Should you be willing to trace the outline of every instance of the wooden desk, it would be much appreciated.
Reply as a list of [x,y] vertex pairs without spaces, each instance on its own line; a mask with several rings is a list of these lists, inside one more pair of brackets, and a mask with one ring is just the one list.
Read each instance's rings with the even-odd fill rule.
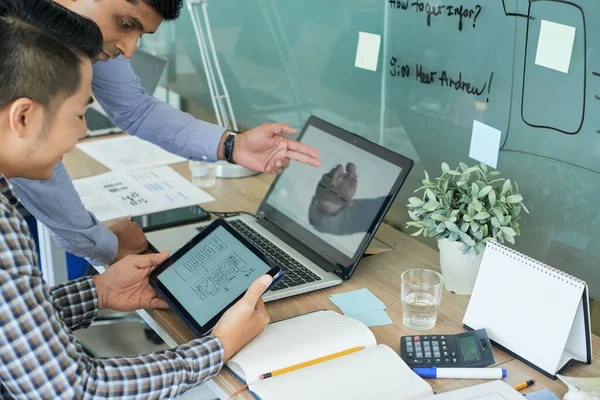
[[[293,316],[321,309],[339,310],[327,297],[332,294],[367,287],[388,306],[387,312],[395,324],[371,328],[378,342],[398,351],[400,336],[423,333],[408,329],[402,325],[402,311],[400,303],[400,276],[403,271],[413,268],[426,268],[439,270],[439,256],[438,252],[416,240],[384,224],[377,233],[376,238],[390,247],[392,251],[364,258],[352,279],[339,286],[303,295],[268,303],[267,308],[273,322]],[[207,190],[218,202],[203,204],[204,208],[213,211],[241,211],[254,212],[273,179],[271,175],[260,175],[255,177],[231,180],[218,179],[216,186]],[[542,390],[547,387],[562,399],[567,387],[559,381],[551,380],[500,350],[494,349],[496,364],[508,370],[507,384],[516,384],[529,379],[536,379],[538,383],[522,392]],[[470,297],[453,294],[444,290],[436,327],[426,333],[436,335],[463,332],[462,319]],[[184,343],[194,338],[192,333],[173,313],[166,311],[146,310],[152,317],[177,343]],[[106,169],[75,148],[63,160],[73,179],[106,172]],[[600,376],[600,338],[593,335],[594,362],[591,366],[576,364],[562,372],[567,376]],[[436,392],[446,391],[482,382],[473,380],[439,380],[428,380]],[[229,395],[241,385],[229,372],[224,370],[213,380]],[[187,163],[172,166],[180,173],[189,178]],[[239,398],[252,399],[247,393]]]

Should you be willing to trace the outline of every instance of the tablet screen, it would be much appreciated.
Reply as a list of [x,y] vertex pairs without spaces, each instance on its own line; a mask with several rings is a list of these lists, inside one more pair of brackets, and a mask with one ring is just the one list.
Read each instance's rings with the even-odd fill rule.
[[263,261],[222,226],[219,226],[163,272],[158,275],[158,279],[177,301],[181,304],[200,326],[204,325],[219,313],[249,287],[252,282],[262,275],[270,271],[272,267]]

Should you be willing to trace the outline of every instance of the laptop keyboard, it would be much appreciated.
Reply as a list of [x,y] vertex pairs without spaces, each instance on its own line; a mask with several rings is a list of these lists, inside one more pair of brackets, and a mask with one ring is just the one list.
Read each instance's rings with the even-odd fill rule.
[[259,248],[263,254],[282,267],[284,274],[284,279],[270,290],[275,291],[321,280],[321,278],[304,266],[284,252],[277,246],[249,226],[241,220],[228,221],[231,226],[249,241]]
[[115,128],[110,119],[101,113],[91,108],[86,111],[85,116],[89,132],[90,131],[94,131],[104,129]]

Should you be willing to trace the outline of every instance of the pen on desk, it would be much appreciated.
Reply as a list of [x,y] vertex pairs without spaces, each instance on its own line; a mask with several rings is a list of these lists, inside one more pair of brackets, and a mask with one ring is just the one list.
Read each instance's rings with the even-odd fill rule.
[[434,367],[430,368],[413,368],[413,371],[419,376],[423,378],[440,378],[463,379],[504,379],[507,375],[507,371],[502,368],[439,368]]
[[357,352],[363,349],[363,347],[359,346],[335,353],[322,357],[298,364],[266,373],[259,376],[258,379],[262,380],[279,375],[299,369],[313,365],[333,359],[353,353]]
[[530,386],[534,384],[535,382],[535,380],[531,379],[514,386],[513,387],[516,391],[521,390]]

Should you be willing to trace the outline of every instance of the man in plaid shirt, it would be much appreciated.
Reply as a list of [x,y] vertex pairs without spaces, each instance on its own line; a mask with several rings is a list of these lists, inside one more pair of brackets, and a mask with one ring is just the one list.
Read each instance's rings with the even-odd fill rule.
[[0,0],[0,398],[36,399],[141,398],[146,399],[174,397],[198,385],[217,374],[226,360],[264,329],[269,319],[260,297],[271,282],[269,275],[259,278],[240,301],[225,314],[213,331],[214,336],[198,339],[173,349],[147,355],[121,358],[93,358],[85,354],[72,331],[89,326],[101,308],[109,308],[126,311],[142,308],[164,308],[168,305],[151,289],[146,275],[169,255],[128,256],[108,268],[103,275],[81,278],[53,288],[46,286],[37,265],[36,249],[25,221],[15,207],[18,201],[7,179],[18,177],[43,180],[51,177],[55,166],[86,132],[85,111],[91,100],[92,59],[100,52],[102,36],[96,24],[48,0]]

